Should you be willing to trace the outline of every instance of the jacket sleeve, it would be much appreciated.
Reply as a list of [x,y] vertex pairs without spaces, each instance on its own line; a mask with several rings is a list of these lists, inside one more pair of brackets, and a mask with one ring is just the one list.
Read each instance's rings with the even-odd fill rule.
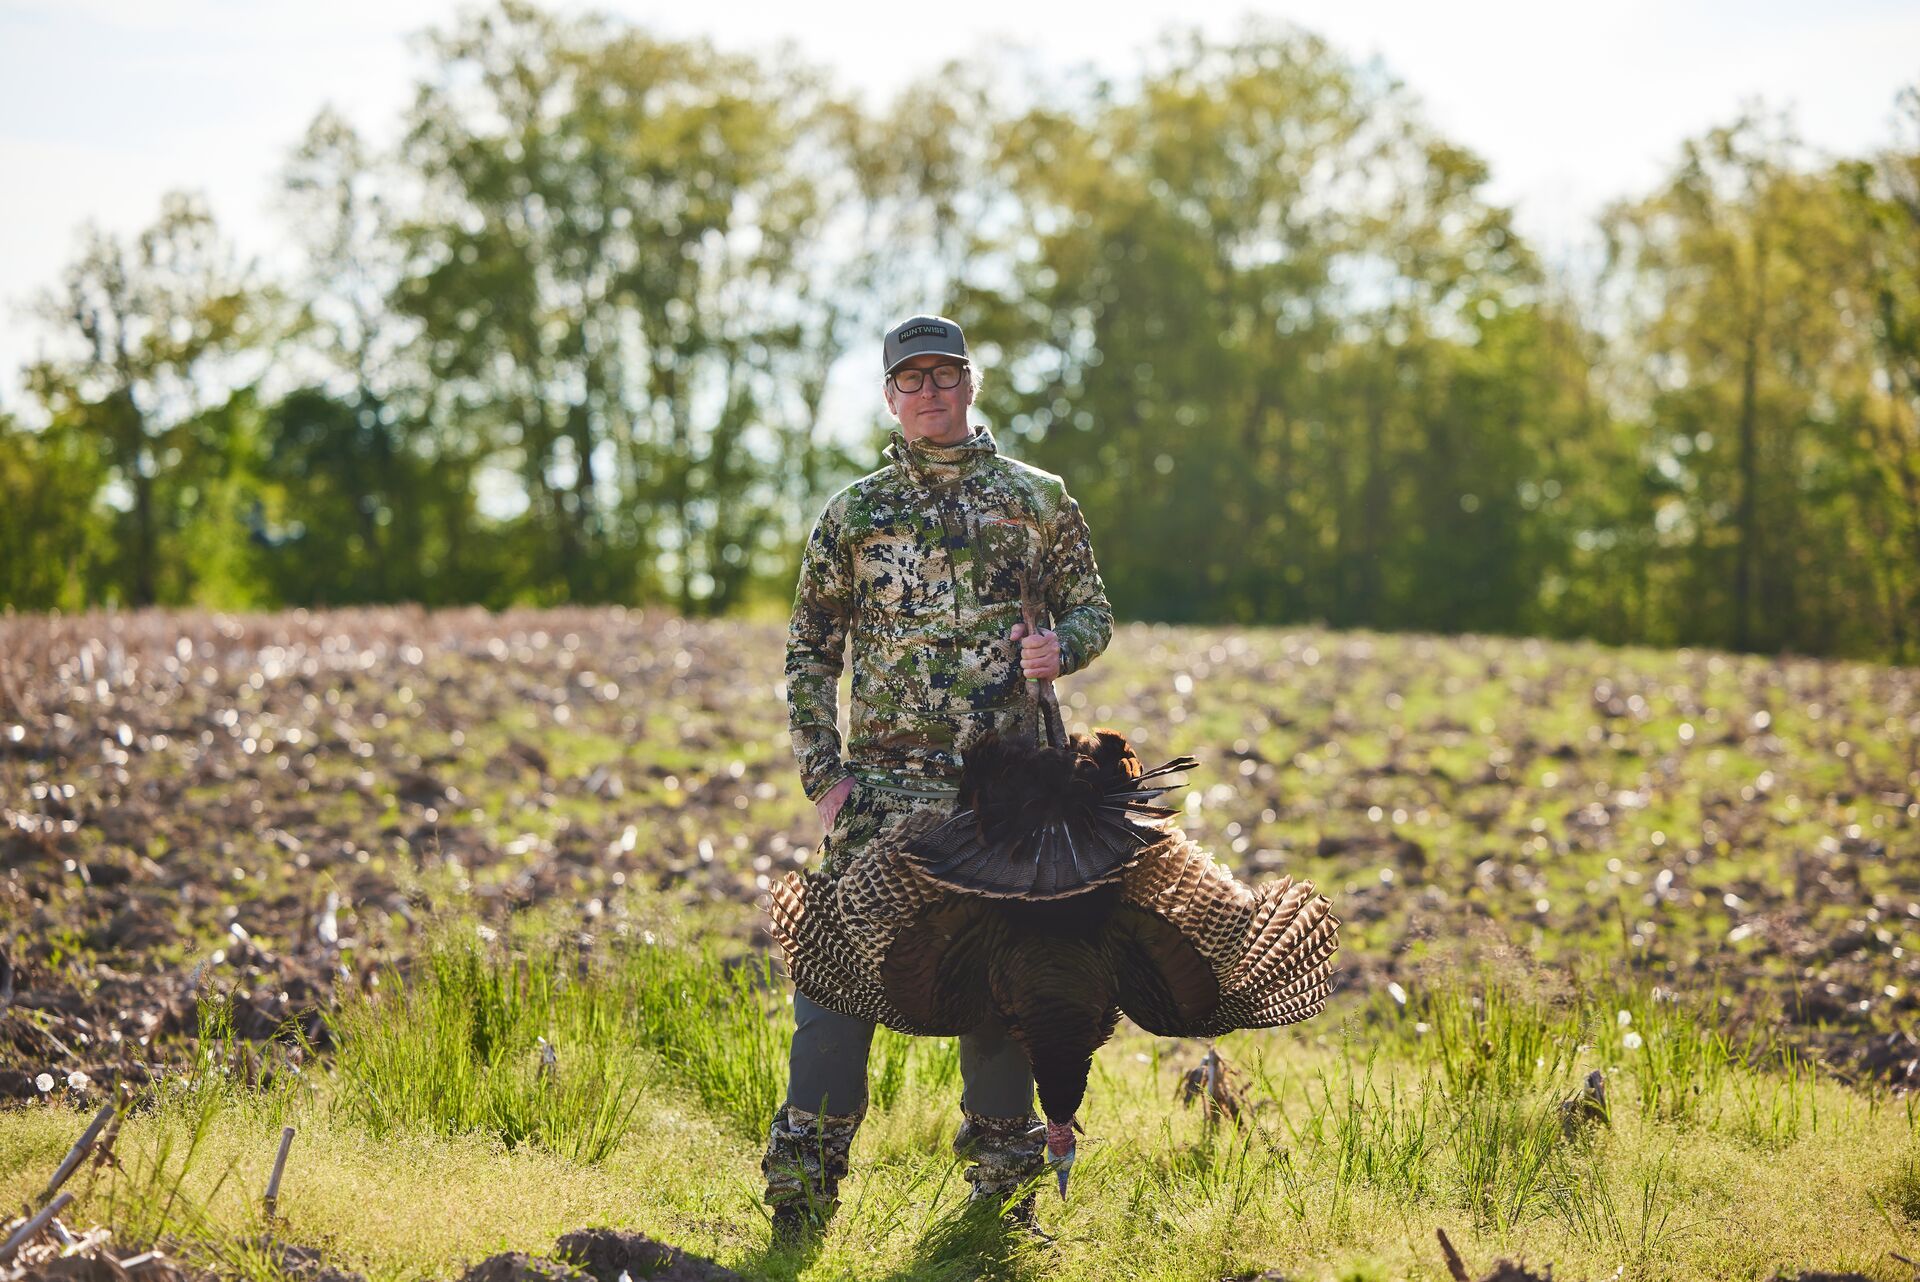
[[1067,496],[1051,528],[1047,562],[1047,603],[1061,646],[1061,671],[1063,675],[1082,670],[1105,650],[1112,636],[1113,615],[1093,553],[1088,528],[1078,503]]
[[838,688],[853,609],[851,553],[844,540],[844,518],[839,504],[829,504],[811,531],[804,555],[789,627],[785,666],[790,736],[807,798],[815,801],[847,773],[837,726]]

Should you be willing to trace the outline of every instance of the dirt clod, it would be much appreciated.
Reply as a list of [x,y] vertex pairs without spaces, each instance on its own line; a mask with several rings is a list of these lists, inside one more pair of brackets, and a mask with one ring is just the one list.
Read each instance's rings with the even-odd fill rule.
[[571,1231],[555,1241],[554,1256],[574,1263],[599,1282],[617,1282],[623,1272],[636,1282],[730,1282],[740,1276],[708,1259],[655,1240],[640,1232],[590,1228]]
[[95,1255],[50,1259],[29,1269],[22,1275],[22,1282],[128,1282],[130,1275],[111,1256]]
[[1552,1282],[1552,1269],[1550,1264],[1544,1274],[1537,1274],[1523,1264],[1507,1260],[1500,1260],[1495,1263],[1491,1270],[1482,1276],[1477,1282]]
[[590,1282],[590,1276],[565,1263],[542,1257],[531,1256],[524,1252],[506,1252],[489,1257],[468,1269],[458,1282]]
[[365,1275],[341,1269],[327,1263],[317,1248],[297,1244],[276,1242],[268,1244],[270,1255],[280,1272],[293,1282],[367,1282]]

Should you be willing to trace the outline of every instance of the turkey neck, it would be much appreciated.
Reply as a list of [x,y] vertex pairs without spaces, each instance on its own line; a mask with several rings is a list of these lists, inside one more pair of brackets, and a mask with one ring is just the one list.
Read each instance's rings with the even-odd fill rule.
[[1111,1036],[1118,1016],[1112,975],[1099,937],[1117,896],[1104,887],[1086,895],[1049,903],[1011,903],[1007,905],[1008,945],[990,965],[988,980],[994,1005],[1013,1040],[1023,1048],[1031,1066],[1042,1111],[1050,1122],[1071,1121],[1084,1099],[1093,1053]]

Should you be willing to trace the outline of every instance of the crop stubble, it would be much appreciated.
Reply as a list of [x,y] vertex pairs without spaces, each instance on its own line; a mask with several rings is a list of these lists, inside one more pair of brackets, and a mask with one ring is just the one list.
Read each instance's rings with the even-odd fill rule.
[[[34,1096],[38,1074],[141,1081],[183,1056],[203,984],[231,993],[235,1032],[254,1041],[300,1033],[324,1048],[333,991],[408,960],[435,914],[471,914],[499,929],[532,910],[586,941],[625,930],[639,889],[744,949],[764,948],[755,901],[770,877],[805,862],[818,835],[787,755],[779,627],[611,609],[434,613],[405,608],[249,617],[155,612],[0,622],[0,1096]],[[1920,740],[1920,670],[1490,638],[1128,627],[1090,672],[1064,683],[1069,721],[1121,727],[1151,756],[1198,755],[1185,824],[1243,872],[1309,874],[1336,894],[1346,921],[1343,986],[1363,995],[1471,964],[1553,993],[1608,965],[1691,1001],[1720,1002],[1726,1024],[1820,1054],[1832,1072],[1906,1088],[1920,1081]]]

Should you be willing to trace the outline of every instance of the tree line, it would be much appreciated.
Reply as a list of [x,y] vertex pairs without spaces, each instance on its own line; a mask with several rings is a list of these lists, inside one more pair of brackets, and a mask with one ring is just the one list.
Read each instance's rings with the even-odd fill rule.
[[[1486,162],[1429,126],[1407,88],[1306,32],[1251,23],[1233,39],[1168,36],[1140,75],[1024,91],[975,63],[867,109],[814,70],[508,2],[429,34],[429,62],[394,148],[376,149],[338,114],[323,111],[286,159],[278,190],[298,266],[273,276],[239,258],[199,199],[175,194],[137,237],[88,232],[74,261],[36,303],[48,353],[26,370],[28,404],[0,417],[0,603],[19,609],[200,603],[225,607],[619,601],[715,614],[784,598],[811,514],[831,490],[876,464],[883,423],[872,356],[883,324],[908,311],[942,309],[967,326],[985,375],[979,407],[1009,451],[1064,475],[1087,512],[1115,608],[1127,618],[1539,634],[1914,661],[1920,654],[1920,86],[1900,96],[1888,144],[1868,157],[1817,156],[1782,119],[1754,111],[1685,144],[1663,181],[1602,215],[1605,263],[1576,279],[1549,269],[1488,194]],[[859,424],[822,421],[833,379],[876,384]]]

